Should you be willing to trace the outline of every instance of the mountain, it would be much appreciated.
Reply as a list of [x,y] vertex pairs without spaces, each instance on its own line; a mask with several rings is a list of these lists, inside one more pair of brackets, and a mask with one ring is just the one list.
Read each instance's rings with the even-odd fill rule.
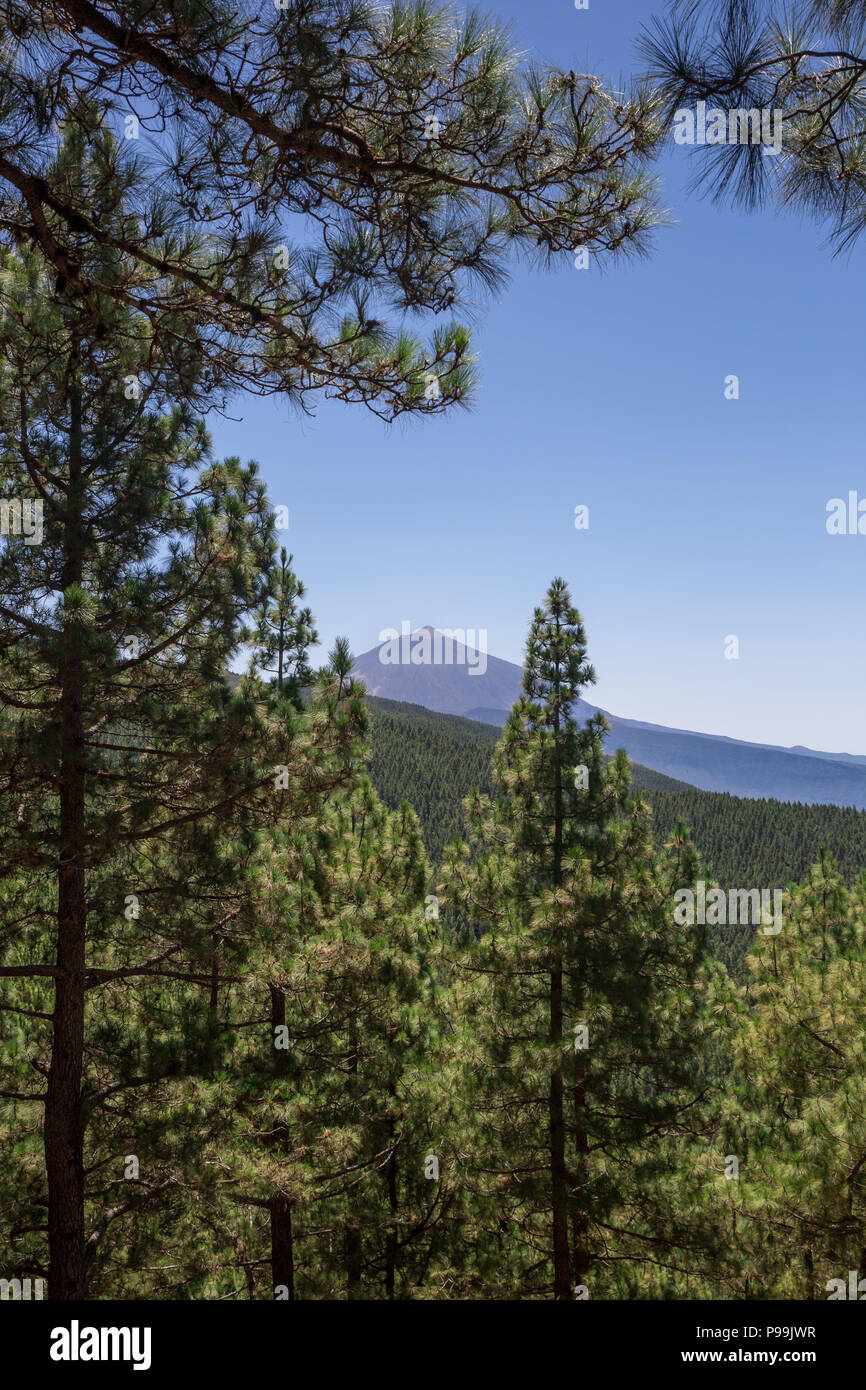
[[[726,792],[739,797],[866,808],[866,757],[754,743],[618,717],[604,710],[611,728],[605,743],[609,752],[623,746],[632,760],[676,780],[706,791]],[[522,671],[518,666],[477,650],[472,642],[427,626],[358,656],[354,670],[371,695],[501,727],[520,691]],[[596,708],[581,699],[575,712],[581,721],[596,712]]]
[[[401,655],[394,644],[384,643],[357,658],[353,672],[364,681],[369,694],[397,701],[418,704],[437,712],[472,717],[468,712],[484,705],[491,717],[482,722],[502,724],[518,696],[522,677],[521,669],[514,664],[480,652],[430,626],[414,631],[404,645],[407,661],[390,659]],[[425,635],[429,652],[434,653],[437,636],[441,641],[440,661],[412,664],[412,655],[423,656]]]

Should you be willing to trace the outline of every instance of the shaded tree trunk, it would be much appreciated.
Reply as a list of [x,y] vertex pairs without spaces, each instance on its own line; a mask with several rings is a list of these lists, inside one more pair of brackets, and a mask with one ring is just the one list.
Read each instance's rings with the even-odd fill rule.
[[[58,911],[57,918],[57,964],[63,973],[55,982],[52,1047],[44,1114],[44,1146],[48,1194],[49,1296],[52,1300],[73,1300],[85,1297],[84,1236],[84,1145],[85,1117],[82,1096],[87,908],[84,857],[85,816],[84,675],[81,636],[75,621],[69,623],[63,635],[59,674],[60,697]],[[81,434],[81,397],[73,395],[70,429],[70,474],[64,540],[63,589],[81,582],[83,569]]]
[[[386,1245],[386,1297],[392,1301],[395,1295],[395,1281],[397,1250],[397,1237],[396,1220],[398,1208],[397,1171],[397,1157],[393,1146],[394,1140],[394,1123],[391,1119],[389,1126],[389,1134],[392,1146],[387,1165],[387,1181],[389,1205],[391,1217]],[[389,1091],[393,1094],[395,1088],[391,1087]]]
[[[345,1233],[345,1248],[347,1291],[347,1298],[352,1300],[360,1296],[362,1266],[362,1247],[360,1227],[352,1223],[347,1226]],[[349,1024],[349,1045],[348,1072],[351,1077],[357,1072],[358,1062],[358,1042],[357,1031],[354,1019]]]
[[287,1289],[289,1301],[293,1301],[295,1297],[294,1266],[294,1245],[291,1203],[289,1199],[282,1194],[271,1199],[269,1206],[270,1220],[272,1284],[275,1291],[279,1286]]
[[[291,1202],[284,1194],[277,1194],[269,1202],[271,1249],[272,1291],[281,1286],[287,1289],[289,1302],[295,1300],[294,1253],[294,1239]],[[286,1005],[285,992],[271,983],[269,987],[271,1028],[271,1042],[274,1047],[275,1028],[285,1026],[286,1016]],[[289,1149],[289,1132],[286,1124],[278,1124],[272,1142],[286,1154]],[[288,1054],[285,1050],[273,1048],[276,1072],[285,1070],[288,1060]]]
[[[564,1089],[562,1065],[563,1013],[563,976],[561,959],[557,959],[550,976],[550,1038],[553,1054],[558,1059],[550,1079],[549,1114],[549,1130],[554,1280],[554,1299],[559,1300],[571,1298],[570,1264],[568,1232],[568,1186],[565,1151]],[[553,885],[556,889],[561,884],[563,845],[563,796],[560,746],[559,681],[555,681],[554,734],[555,739],[553,853]]]
[[[586,1180],[589,1149],[586,1121],[586,1090],[585,1059],[577,1052],[574,1062],[574,1081],[572,1090],[574,1110],[575,1142],[581,1179]],[[573,1274],[576,1285],[585,1285],[589,1274],[590,1260],[588,1236],[589,1226],[584,1205],[582,1211],[574,1210],[572,1216],[572,1252]]]
[[[549,1105],[549,1130],[554,1275],[554,1298],[558,1300],[571,1298],[571,1289],[567,1212],[568,1208],[568,1188],[565,1155],[564,1093],[562,1069],[560,1065],[551,1075]],[[562,1035],[562,970],[558,967],[550,973],[550,1035],[554,1050],[561,1051]]]

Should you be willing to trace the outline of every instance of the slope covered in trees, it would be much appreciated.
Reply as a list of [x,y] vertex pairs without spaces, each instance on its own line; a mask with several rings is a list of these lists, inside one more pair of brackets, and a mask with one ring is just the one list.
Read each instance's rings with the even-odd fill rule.
[[[823,805],[811,805],[735,797],[726,793],[704,792],[637,764],[632,764],[632,786],[649,794],[655,838],[660,845],[673,831],[678,818],[682,818],[691,831],[706,871],[724,887],[752,883],[783,886],[802,880],[823,847],[832,855],[845,882],[852,882],[866,863],[866,811]],[[441,715],[417,706],[370,698],[370,773],[375,786],[388,805],[396,806],[404,797],[418,812],[430,858],[438,862],[447,843],[463,831],[462,799],[474,788],[489,791],[492,754],[500,735],[499,729],[455,716]]]
[[[854,838],[839,833],[844,877],[824,854],[787,898],[785,935],[752,921],[748,989],[730,978],[703,922],[679,911],[707,874],[678,814],[693,792],[640,775],[669,818],[635,792],[625,757],[604,758],[601,716],[577,723],[574,700],[594,679],[582,622],[563,579],[555,579],[531,620],[521,694],[501,735],[379,707],[372,729],[375,788],[366,769],[367,710],[344,638],[312,681],[307,656],[316,631],[255,462],[214,458],[202,414],[243,384],[305,403],[319,390],[386,415],[435,412],[466,399],[474,378],[466,329],[438,324],[426,344],[402,331],[405,311],[449,312],[466,281],[497,285],[508,246],[548,259],[582,245],[601,253],[640,248],[655,214],[642,169],[661,134],[647,93],[613,93],[575,72],[525,72],[496,26],[417,7],[297,3],[261,14],[245,0],[217,7],[63,0],[43,10],[9,0],[0,63],[0,128],[0,494],[7,515],[39,517],[39,538],[13,526],[0,553],[0,1278],[47,1280],[50,1299],[270,1300],[659,1298],[821,1296],[866,1248],[864,985],[866,894]],[[701,832],[707,862],[747,884],[796,872],[782,845],[716,797]],[[131,155],[110,129],[126,108],[155,136],[148,157]],[[185,136],[157,176],[164,122]],[[297,248],[276,240],[305,219],[310,239]],[[243,651],[250,670],[231,683],[224,673]],[[405,792],[425,817],[438,873]],[[807,817],[795,854],[813,854]]]
[[[673,904],[707,875],[676,811],[707,804],[710,830],[731,835],[736,800],[656,785],[667,826],[631,782],[625,759],[603,757],[598,719],[579,726],[569,716],[574,690],[590,680],[582,626],[560,581],[536,617],[527,654],[525,690],[499,740],[489,727],[376,702],[372,711],[373,768],[397,781],[427,774],[427,815],[457,814],[461,780],[490,787],[468,795],[468,843],[454,841],[437,875],[408,804],[389,810],[365,777],[362,741],[367,719],[342,642],[307,694],[250,676],[231,683],[251,738],[281,740],[290,757],[265,778],[253,835],[203,808],[206,836],[166,838],[145,826],[139,853],[106,847],[88,877],[103,911],[89,925],[80,1142],[85,1168],[78,1230],[65,1240],[86,1297],[264,1299],[815,1298],[844,1278],[865,1238],[861,1132],[866,1078],[860,1045],[866,905],[862,880],[847,888],[826,854],[785,901],[785,929],[777,939],[754,925],[727,954],[717,932],[676,916]],[[50,988],[26,962],[51,951],[52,920],[29,878],[14,866],[2,883],[4,912],[19,921],[18,939],[7,938],[2,1031],[6,1081],[0,1118],[1,1247],[8,1276],[50,1275],[40,1094],[31,1077],[51,1073]],[[263,626],[283,630],[277,666],[301,671],[311,626],[296,577],[276,554],[258,599]],[[138,720],[134,744],[96,745],[87,774],[140,757],[152,733]],[[88,790],[84,806],[92,820],[100,801]],[[801,833],[821,830],[820,807]]]

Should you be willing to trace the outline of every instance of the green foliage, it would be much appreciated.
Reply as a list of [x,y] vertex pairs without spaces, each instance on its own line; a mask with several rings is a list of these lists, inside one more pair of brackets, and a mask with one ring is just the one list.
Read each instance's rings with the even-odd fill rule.
[[866,1232],[866,1148],[863,1137],[866,1118],[866,879],[845,888],[830,856],[823,856],[786,902],[784,928],[778,935],[758,937],[749,962],[751,979],[746,997],[730,1015],[735,1052],[734,1068],[727,1088],[722,1130],[723,1147],[739,1160],[739,1180],[729,1184],[728,1200],[738,1259],[725,1291],[746,1297],[810,1299],[848,1296],[848,1271],[862,1271]]
[[[505,283],[509,256],[563,264],[579,243],[600,260],[644,251],[659,214],[647,164],[663,133],[656,102],[646,87],[613,91],[594,76],[527,62],[496,20],[424,1],[387,7],[364,0],[288,0],[279,7],[243,1],[165,0],[153,7],[129,0],[107,6],[68,0],[37,11],[25,0],[3,0],[0,54],[0,139],[7,154],[0,168],[1,237],[37,243],[46,262],[83,302],[138,297],[149,305],[149,329],[166,354],[207,325],[197,344],[203,375],[182,383],[184,390],[279,392],[304,410],[324,393],[392,418],[402,413],[439,413],[469,400],[476,380],[469,331],[446,316]],[[126,217],[102,218],[84,190],[55,165],[59,124],[88,140],[103,122],[116,136],[106,147],[106,183],[124,182]],[[123,248],[126,272],[107,276],[79,261],[72,246],[82,234],[107,257]],[[418,316],[442,316],[424,338],[418,333]]]
[[[390,7],[310,0],[262,11],[244,1],[109,5],[63,0],[43,10],[7,0],[0,56],[0,498],[6,515],[38,503],[39,540],[15,527],[0,551],[0,1041],[0,1265],[4,1277],[48,1275],[51,1298],[387,1299],[593,1297],[816,1296],[864,1258],[866,893],[860,814],[707,796],[602,754],[603,717],[578,728],[570,711],[591,673],[582,625],[563,582],[555,580],[530,629],[523,692],[503,732],[376,702],[370,781],[363,768],[367,716],[345,639],[313,678],[314,624],[254,463],[214,459],[200,412],[237,387],[280,392],[302,408],[321,391],[392,417],[465,403],[475,382],[469,332],[457,321],[417,338],[407,317],[456,311],[476,289],[502,285],[508,251],[551,263],[583,245],[600,255],[642,251],[657,214],[644,166],[663,136],[662,96],[645,87],[613,94],[593,78],[524,64],[496,24],[422,3]],[[703,932],[676,923],[673,895],[709,870],[736,885],[802,876],[818,837],[832,850],[788,896],[783,934],[713,949],[749,979],[742,986],[707,955]],[[812,111],[789,112],[791,190],[806,201],[840,172]],[[833,207],[842,236],[859,229],[861,173],[849,147]],[[822,78],[845,145],[860,107],[860,59],[843,93],[838,68]],[[796,55],[773,53],[762,39],[788,105],[800,97]],[[148,149],[111,131],[138,109]],[[445,860],[441,913],[427,856]],[[225,673],[244,648],[252,669],[234,682]],[[852,6],[837,5],[830,20],[848,33]],[[465,795],[470,843],[454,843]],[[736,1183],[723,1170],[730,1153],[742,1159]]]
[[778,112],[782,150],[766,157],[760,142],[716,144],[699,152],[702,164],[695,182],[719,199],[728,199],[752,207],[772,198],[780,207],[799,208],[827,224],[837,251],[855,242],[866,226],[866,149],[862,126],[866,111],[866,12],[862,0],[802,0],[781,4],[773,0],[719,0],[702,7],[681,0],[664,19],[655,19],[643,32],[642,47],[649,64],[649,80],[668,120],[679,108],[693,109],[699,99],[712,108]]
[[369,768],[371,780],[387,805],[395,807],[405,800],[414,807],[421,823],[427,852],[435,864],[440,863],[446,844],[463,834],[462,800],[475,788],[488,793],[491,789],[491,759],[501,731],[454,716],[435,714],[421,707],[368,697],[371,715]]
[[[696,1061],[700,1054],[701,1003],[708,984],[701,971],[701,933],[675,926],[671,911],[674,890],[693,881],[698,859],[688,842],[677,842],[660,862],[653,853],[648,809],[639,796],[632,800],[624,755],[606,763],[602,751],[603,715],[579,728],[570,714],[583,686],[593,680],[582,625],[563,582],[557,579],[535,615],[527,644],[523,696],[512,711],[494,757],[494,799],[475,794],[466,801],[471,844],[451,847],[446,857],[443,890],[480,934],[454,956],[454,969],[470,980],[472,1023],[463,1041],[470,1084],[473,1131],[467,1141],[470,1181],[479,1195],[481,1237],[499,1256],[487,1267],[487,1285],[510,1297],[633,1295],[646,1267],[665,1289],[664,1266],[673,1249],[694,1239],[677,1231],[684,1214],[671,1200],[667,1148],[685,1115],[696,1126]],[[664,1227],[666,1256],[659,1259],[654,1242]]]
[[[782,888],[801,881],[822,849],[832,855],[844,882],[852,883],[866,860],[866,812],[851,808],[741,798],[725,793],[701,791],[634,763],[631,768],[632,788],[650,793],[653,839],[659,850],[674,833],[679,821],[684,822],[700,856],[704,878],[726,889],[750,885]],[[407,800],[417,809],[430,859],[440,863],[447,843],[465,833],[462,802],[474,787],[488,794],[492,788],[492,757],[500,732],[491,726],[382,699],[370,699],[371,778],[388,806]],[[740,929],[709,928],[710,949],[741,982],[747,977],[746,957],[752,938]]]
[[[82,1296],[98,1282],[107,1232],[128,1210],[118,1169],[125,1152],[151,1160],[131,1206],[159,1199],[166,1185],[162,1083],[179,1072],[214,1067],[220,1039],[216,1007],[196,1007],[222,969],[240,964],[250,941],[243,907],[247,863],[261,828],[301,806],[307,812],[343,779],[363,729],[363,710],[341,676],[306,715],[288,701],[274,703],[254,673],[230,691],[224,674],[273,584],[274,520],[255,464],[213,460],[207,432],[188,407],[172,400],[200,369],[196,336],[166,357],[148,336],[146,315],[107,294],[85,303],[50,278],[39,252],[0,253],[6,306],[0,327],[0,491],[6,499],[33,499],[42,510],[39,544],[13,533],[0,551],[0,824],[4,842],[0,977],[4,978],[3,1033],[19,1015],[34,1021],[27,1058],[17,1053],[11,1096],[26,1095],[28,1130],[44,1105],[45,1192],[29,1182],[13,1195],[12,1225],[41,1232],[47,1204],[53,1297]],[[112,139],[101,131],[86,143],[74,125],[58,156],[58,177],[75,184],[108,226],[123,221],[122,183],[112,165]],[[122,279],[129,268],[122,254],[81,240],[78,266],[101,277]]]
[[307,660],[308,649],[318,641],[310,607],[299,607],[298,600],[305,596],[305,587],[291,569],[292,559],[283,548],[267,579],[265,591],[260,602],[254,636],[253,667],[274,675],[278,694],[291,700],[296,706],[300,706],[302,693],[312,680],[312,673]]

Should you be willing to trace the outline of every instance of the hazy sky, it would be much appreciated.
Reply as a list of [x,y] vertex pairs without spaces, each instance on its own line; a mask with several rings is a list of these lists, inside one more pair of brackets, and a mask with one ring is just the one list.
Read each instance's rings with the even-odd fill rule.
[[[607,269],[545,274],[518,269],[500,299],[482,305],[474,342],[481,355],[482,387],[472,412],[387,427],[360,408],[323,403],[314,421],[299,421],[281,402],[245,399],[232,407],[240,423],[212,422],[217,449],[259,459],[274,502],[290,508],[289,544],[326,644],[345,633],[358,653],[376,644],[381,629],[402,624],[487,629],[489,652],[520,663],[528,620],[554,574],[566,577],[584,618],[599,682],[587,698],[619,715],[758,741],[866,753],[866,536],[829,536],[825,525],[828,499],[866,493],[863,435],[864,359],[863,245],[833,261],[822,227],[771,211],[746,217],[688,194],[689,153],[673,144],[658,170],[675,224],[658,232],[651,260]],[[633,45],[640,24],[662,6],[597,0],[578,13],[570,0],[509,0],[485,8],[512,21],[520,46],[564,67],[601,73],[611,81],[638,66]],[[724,378],[739,375],[740,400],[724,399]],[[589,530],[574,529],[574,509],[589,506]],[[725,638],[739,638],[739,660],[725,659]]]

